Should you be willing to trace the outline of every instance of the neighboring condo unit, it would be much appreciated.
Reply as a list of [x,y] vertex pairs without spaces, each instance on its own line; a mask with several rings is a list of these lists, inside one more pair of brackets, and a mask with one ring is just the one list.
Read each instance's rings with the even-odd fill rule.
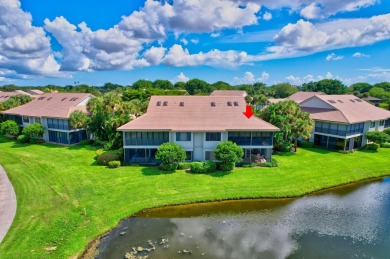
[[16,121],[20,126],[24,127],[30,124],[37,122],[41,123],[44,126],[45,130],[43,137],[45,141],[64,144],[75,144],[88,137],[85,129],[73,129],[69,123],[69,118],[73,111],[79,110],[86,113],[86,105],[92,96],[91,94],[85,93],[45,93],[28,103],[3,112],[8,119]]
[[273,147],[273,134],[278,128],[254,116],[249,119],[243,114],[246,107],[244,96],[152,96],[146,114],[122,126],[118,130],[123,132],[125,162],[144,163],[156,163],[155,154],[159,146],[165,142],[173,142],[182,146],[186,152],[188,161],[194,161],[215,160],[214,150],[221,141],[231,140],[243,148],[245,152],[244,159],[248,161],[254,157],[260,157],[270,161]]
[[364,146],[367,142],[364,134],[369,131],[381,131],[390,126],[390,111],[385,110],[368,103],[353,95],[316,95],[301,102],[300,105],[302,111],[309,112],[311,116],[315,121],[315,126],[310,140],[317,145],[332,149],[347,150],[351,150],[358,147]]

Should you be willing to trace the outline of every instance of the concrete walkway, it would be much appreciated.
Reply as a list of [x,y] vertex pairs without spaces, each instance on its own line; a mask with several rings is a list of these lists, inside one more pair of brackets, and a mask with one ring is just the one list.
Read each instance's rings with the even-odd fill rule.
[[2,166],[0,164],[0,243],[1,243],[12,223],[16,213],[17,206],[16,195],[12,185],[8,178],[8,177]]

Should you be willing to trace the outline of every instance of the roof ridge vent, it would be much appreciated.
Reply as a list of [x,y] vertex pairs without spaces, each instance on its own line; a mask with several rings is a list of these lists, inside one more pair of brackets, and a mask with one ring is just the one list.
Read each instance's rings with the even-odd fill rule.
[[215,102],[211,102],[211,107],[215,107],[216,106]]
[[179,103],[179,106],[183,107],[184,106],[184,102],[183,101]]
[[164,101],[163,104],[163,106],[168,106],[168,102],[166,101]]

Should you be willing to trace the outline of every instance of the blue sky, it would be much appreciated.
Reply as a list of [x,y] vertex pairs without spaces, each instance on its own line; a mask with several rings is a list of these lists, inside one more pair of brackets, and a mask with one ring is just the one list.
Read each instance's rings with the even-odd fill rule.
[[169,0],[164,1],[118,0],[114,1],[100,0],[61,0],[0,0],[0,85],[10,84],[23,85],[68,85],[76,82],[102,86],[106,82],[128,85],[139,79],[166,79],[174,82],[200,78],[211,83],[220,80],[234,84],[263,82],[269,85],[281,82],[289,82],[296,85],[325,78],[339,79],[348,85],[362,81],[372,83],[390,80],[390,1],[368,0],[275,0]]

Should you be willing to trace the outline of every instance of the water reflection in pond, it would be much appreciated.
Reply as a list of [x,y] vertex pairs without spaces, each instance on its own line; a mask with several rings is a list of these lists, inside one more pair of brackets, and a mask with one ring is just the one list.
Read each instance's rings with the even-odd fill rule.
[[[151,258],[182,258],[186,257],[199,258],[390,258],[390,181],[386,179],[383,181],[367,183],[363,185],[355,185],[297,199],[271,200],[251,200],[191,205],[156,209],[125,220],[103,240],[99,248],[98,258],[123,258],[126,253],[132,251],[132,247],[145,249],[156,247],[154,251],[133,252],[134,255],[147,255]],[[147,243],[150,239],[153,245]]]

